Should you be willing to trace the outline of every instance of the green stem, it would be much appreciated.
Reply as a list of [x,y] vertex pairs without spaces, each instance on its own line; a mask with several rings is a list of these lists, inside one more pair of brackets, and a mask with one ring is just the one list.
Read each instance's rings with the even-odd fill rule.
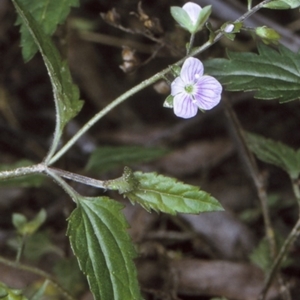
[[195,35],[195,33],[192,33],[190,37],[190,39],[187,49],[187,54],[188,56],[190,52],[194,43]]
[[66,299],[71,300],[75,300],[69,293],[69,292],[64,289],[53,277],[52,275],[37,268],[23,264],[14,262],[0,256],[0,263],[16,269],[21,270],[32,273],[41,277],[45,278],[51,282],[58,290],[64,297]]
[[[53,169],[46,167],[45,169],[45,173],[54,179],[65,191],[73,200],[76,204],[78,201],[78,196],[79,196],[75,190],[65,181],[64,181],[57,173],[58,168],[56,171]],[[78,174],[73,174],[76,175]],[[68,173],[67,171],[66,173]]]
[[85,176],[70,172],[55,168],[49,168],[47,169],[52,171],[59,176],[62,177],[81,183],[98,188],[108,189],[107,188],[107,184],[106,186],[105,181],[103,181],[95,179]]
[[[134,87],[129,90],[117,98],[107,106],[88,121],[68,142],[49,160],[47,160],[48,166],[54,163],[72,147],[81,136],[85,133],[97,122],[114,108],[141,90],[150,85],[163,78],[168,73],[172,70],[172,67],[176,65],[180,65],[184,62],[187,57],[194,56],[204,51],[219,40],[223,36],[223,32],[219,32],[212,41],[208,41],[201,46],[195,49],[188,55],[162,71],[158,73]],[[242,16],[234,22],[241,22],[250,16],[263,7],[263,5],[273,0],[266,0],[252,8],[252,10],[247,12]]]

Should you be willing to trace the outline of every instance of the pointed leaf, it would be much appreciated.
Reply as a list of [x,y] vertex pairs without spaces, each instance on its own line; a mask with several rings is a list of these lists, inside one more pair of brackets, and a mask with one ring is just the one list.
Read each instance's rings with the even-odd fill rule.
[[[38,25],[41,29],[46,35],[50,36],[54,33],[56,29],[58,24],[62,24],[65,20],[69,13],[71,7],[79,6],[79,0],[64,0],[59,2],[48,0],[31,1],[25,0],[19,0],[19,3],[25,7],[28,12],[32,15]],[[28,61],[35,55],[38,50],[38,48],[27,27],[22,21],[21,17],[18,17],[16,24],[21,24],[20,33],[21,31],[21,40],[22,52],[24,60]]]
[[123,215],[120,211],[124,206],[106,197],[91,198],[83,197],[79,197],[78,206],[72,213],[69,219],[68,232],[72,248],[78,260],[81,269],[87,277],[90,287],[95,299],[100,300],[119,300],[130,299],[134,300],[141,299],[138,285],[136,272],[133,260],[136,254],[133,246],[130,240],[127,230],[128,225]]
[[277,142],[273,140],[262,137],[262,136],[250,133],[246,133],[245,137],[248,145],[251,151],[254,152],[257,157],[264,162],[272,164],[283,169],[289,174],[291,178],[296,179],[298,178],[300,171],[300,150],[296,151],[292,148],[280,142]]
[[14,5],[24,24],[31,34],[42,56],[48,72],[51,81],[54,97],[56,109],[56,116],[57,120],[56,125],[56,129],[54,139],[54,144],[51,149],[53,153],[59,141],[63,128],[68,121],[76,115],[82,109],[83,102],[79,100],[79,92],[77,87],[72,82],[71,75],[66,62],[62,62],[58,52],[51,40],[41,29],[39,25],[30,14],[26,10],[22,5],[19,0],[12,0]]
[[264,5],[265,8],[276,9],[291,9],[296,8],[300,6],[300,0],[278,0],[276,1],[272,1]]
[[197,213],[211,211],[219,211],[223,209],[220,203],[206,192],[202,191],[197,187],[176,181],[176,179],[159,175],[155,173],[149,173],[135,172],[134,176],[139,183],[137,187],[131,191],[123,194],[129,198],[132,203],[137,202],[147,210],[152,210],[159,211],[171,214],[176,214],[177,212],[186,213]]
[[140,146],[124,146],[118,147],[108,146],[104,146],[98,148],[94,151],[89,159],[86,169],[96,172],[106,172],[118,167],[131,164],[151,161],[161,157],[166,154],[168,150],[161,148],[156,147],[148,148]]
[[263,44],[258,47],[259,54],[251,53],[240,53],[228,52],[229,59],[213,59],[205,62],[205,69],[208,74],[216,77],[222,84],[226,85],[227,90],[232,91],[256,91],[255,96],[257,98],[266,100],[278,98],[282,103],[300,98],[300,52],[294,53],[280,44],[277,51]]

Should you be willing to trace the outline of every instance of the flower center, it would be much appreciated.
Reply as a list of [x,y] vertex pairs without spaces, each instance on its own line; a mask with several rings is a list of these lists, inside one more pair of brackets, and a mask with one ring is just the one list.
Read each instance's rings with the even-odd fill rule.
[[185,91],[189,94],[192,94],[194,89],[194,86],[191,84],[189,84],[184,87]]

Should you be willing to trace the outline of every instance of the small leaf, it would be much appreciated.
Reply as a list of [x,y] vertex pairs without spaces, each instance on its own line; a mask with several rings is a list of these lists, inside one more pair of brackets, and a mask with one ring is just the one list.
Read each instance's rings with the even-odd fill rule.
[[45,222],[46,218],[46,211],[42,208],[39,213],[30,221],[27,221],[27,219],[24,215],[16,213],[13,214],[12,220],[13,224],[20,234],[23,236],[31,235],[36,232],[41,225]]
[[277,1],[272,1],[264,5],[263,7],[271,9],[292,9],[296,8],[300,6],[300,0],[279,0]]
[[274,165],[284,170],[289,174],[291,178],[296,179],[298,178],[300,171],[300,149],[296,151],[292,148],[280,142],[277,142],[273,140],[262,137],[262,136],[250,133],[246,133],[245,137],[248,145],[250,149],[259,159],[263,161]]
[[262,38],[262,41],[266,44],[275,43],[273,44],[278,44],[278,42],[281,37],[274,29],[266,27],[267,26],[260,26],[262,27],[257,27],[255,30],[255,32],[258,36]]
[[194,26],[187,12],[183,9],[181,7],[173,6],[170,10],[172,16],[179,25],[188,31],[190,31],[194,29]]
[[127,230],[128,225],[123,215],[120,211],[124,206],[106,197],[91,198],[85,197],[79,197],[78,202],[78,206],[72,213],[68,220],[69,221],[67,234],[69,236],[72,248],[78,260],[81,269],[87,277],[90,287],[95,299],[100,300],[121,300],[128,299],[137,300],[141,298],[137,280],[137,276],[133,259],[136,255],[134,248],[130,240]]
[[165,99],[165,100],[163,104],[163,107],[169,108],[173,108],[173,102],[174,96],[170,95]]
[[262,44],[258,48],[259,54],[244,52],[246,53],[240,53],[228,52],[229,59],[213,59],[205,62],[205,69],[208,74],[216,77],[222,84],[226,85],[226,89],[230,91],[256,91],[255,96],[257,98],[267,100],[278,98],[282,103],[300,98],[300,52],[294,53],[282,45],[278,46],[278,51]]
[[196,32],[202,29],[203,26],[207,21],[211,14],[212,10],[212,6],[211,5],[207,5],[209,6],[206,6],[201,9],[197,23],[195,26],[195,32]]
[[114,169],[118,167],[123,167],[124,165],[128,165],[151,161],[161,157],[167,153],[168,153],[168,150],[162,148],[154,147],[150,148],[139,146],[123,146],[119,147],[107,146],[97,148],[90,157],[86,167],[87,170],[99,173],[107,172]]
[[[30,13],[42,30],[46,35],[50,36],[54,33],[56,29],[58,24],[62,24],[65,20],[69,13],[71,7],[79,6],[79,0],[65,0],[58,3],[54,1],[45,0],[33,1],[23,0],[19,0],[19,3],[25,7],[28,12]],[[19,16],[16,24],[21,24],[21,39],[22,51],[23,57],[26,62],[30,60],[34,56],[38,50],[37,46],[26,26],[23,22],[22,24],[22,20]]]
[[159,175],[155,173],[149,173],[135,172],[133,176],[138,180],[139,184],[136,189],[124,194],[132,203],[137,202],[147,210],[152,210],[159,211],[171,214],[176,214],[177,212],[184,213],[197,213],[211,211],[219,211],[223,209],[220,203],[206,192],[202,191],[197,187],[176,181],[176,179]]

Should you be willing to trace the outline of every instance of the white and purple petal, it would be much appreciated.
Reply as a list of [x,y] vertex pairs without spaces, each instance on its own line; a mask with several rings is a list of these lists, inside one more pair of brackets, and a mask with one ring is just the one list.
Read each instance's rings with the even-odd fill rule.
[[185,94],[179,94],[175,96],[173,100],[173,104],[174,114],[179,117],[187,119],[188,118],[194,117],[197,114],[198,108],[193,102],[191,97],[189,95]]
[[196,84],[195,83],[193,95],[196,101],[196,105],[201,109],[205,110],[209,110],[216,106],[220,101],[221,99],[222,87],[221,85],[214,77],[210,76],[202,76]]
[[185,93],[185,85],[186,85],[180,77],[177,77],[171,84],[171,95],[174,96],[180,93]]
[[196,4],[191,2],[187,2],[182,8],[183,9],[186,11],[190,18],[194,26],[197,22],[199,17],[200,11],[202,10],[201,6],[200,6]]
[[181,78],[186,85],[189,84],[191,84],[197,82],[199,78],[203,75],[204,69],[202,62],[200,60],[193,57],[190,57],[186,59],[182,67],[180,75]]

